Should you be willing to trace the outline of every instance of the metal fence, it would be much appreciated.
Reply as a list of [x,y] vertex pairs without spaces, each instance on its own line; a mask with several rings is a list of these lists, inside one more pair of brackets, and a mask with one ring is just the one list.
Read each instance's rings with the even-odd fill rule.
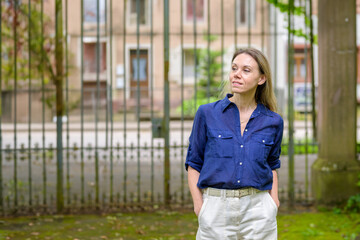
[[[270,60],[273,69],[274,85],[279,101],[279,110],[286,121],[283,145],[283,169],[280,175],[280,197],[294,203],[296,199],[309,200],[309,166],[314,159],[317,146],[312,134],[311,118],[315,123],[315,115],[311,103],[315,104],[314,94],[307,95],[309,89],[315,89],[313,70],[311,26],[304,22],[311,19],[311,0],[280,4],[276,1],[254,0],[166,0],[162,1],[144,0],[113,1],[109,0],[53,1],[33,0],[24,1],[10,0],[1,2],[1,70],[0,80],[1,92],[0,139],[0,210],[3,214],[37,212],[56,212],[95,209],[105,210],[133,206],[153,206],[175,204],[185,205],[190,202],[184,163],[189,136],[195,111],[200,104],[216,100],[220,87],[220,80],[226,80],[232,53],[238,47],[253,46],[263,50]],[[302,74],[305,93],[303,115],[294,110],[294,82]],[[294,23],[296,19],[304,23],[304,37],[297,40],[303,45],[301,52],[294,43]],[[296,163],[302,167],[294,173]],[[295,65],[300,52],[300,65]],[[284,37],[288,42],[284,47]]]

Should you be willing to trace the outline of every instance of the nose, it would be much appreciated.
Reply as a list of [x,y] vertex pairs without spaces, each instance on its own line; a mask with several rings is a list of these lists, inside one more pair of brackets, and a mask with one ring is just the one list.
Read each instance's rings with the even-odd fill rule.
[[242,77],[241,73],[241,69],[236,69],[238,70],[234,71],[234,76],[241,77]]

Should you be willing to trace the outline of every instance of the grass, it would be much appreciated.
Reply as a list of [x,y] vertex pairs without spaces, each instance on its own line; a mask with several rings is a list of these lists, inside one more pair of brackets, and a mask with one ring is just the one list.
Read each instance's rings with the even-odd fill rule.
[[[0,239],[69,239],[73,240],[78,239],[106,239],[139,240],[143,239],[164,240],[169,240],[194,239],[197,228],[197,220],[194,214],[190,211],[158,211],[156,212],[121,213],[108,215],[79,215],[28,217],[6,218],[0,219]],[[360,214],[347,214],[343,213],[326,211],[327,212],[309,212],[288,214],[280,212],[278,218],[278,226],[279,238],[284,240],[289,239],[324,239],[328,240],[337,239],[348,239],[355,240],[360,239]]]

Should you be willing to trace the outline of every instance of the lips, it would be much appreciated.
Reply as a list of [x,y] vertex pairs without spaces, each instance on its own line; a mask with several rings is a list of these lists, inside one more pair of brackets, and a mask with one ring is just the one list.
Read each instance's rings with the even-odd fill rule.
[[244,84],[242,83],[237,81],[233,81],[232,84],[232,86],[241,86]]

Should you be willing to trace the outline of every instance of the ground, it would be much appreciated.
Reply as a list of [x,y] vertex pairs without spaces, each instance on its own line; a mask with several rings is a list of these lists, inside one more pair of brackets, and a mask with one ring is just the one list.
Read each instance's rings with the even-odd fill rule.
[[[158,240],[170,240],[193,239],[196,233],[197,227],[197,219],[190,209],[166,210],[160,209],[148,212],[128,212],[111,214],[89,215],[68,215],[40,216],[8,218],[0,218],[0,239],[69,239],[73,240],[78,239],[102,239],[135,240],[147,239]],[[339,209],[334,209],[321,211],[314,208],[303,208],[291,211],[283,207],[278,216],[278,227],[279,239],[283,240],[290,239],[324,239],[328,240],[337,239],[349,239],[356,240],[360,239],[360,214],[351,213],[345,213]]]

